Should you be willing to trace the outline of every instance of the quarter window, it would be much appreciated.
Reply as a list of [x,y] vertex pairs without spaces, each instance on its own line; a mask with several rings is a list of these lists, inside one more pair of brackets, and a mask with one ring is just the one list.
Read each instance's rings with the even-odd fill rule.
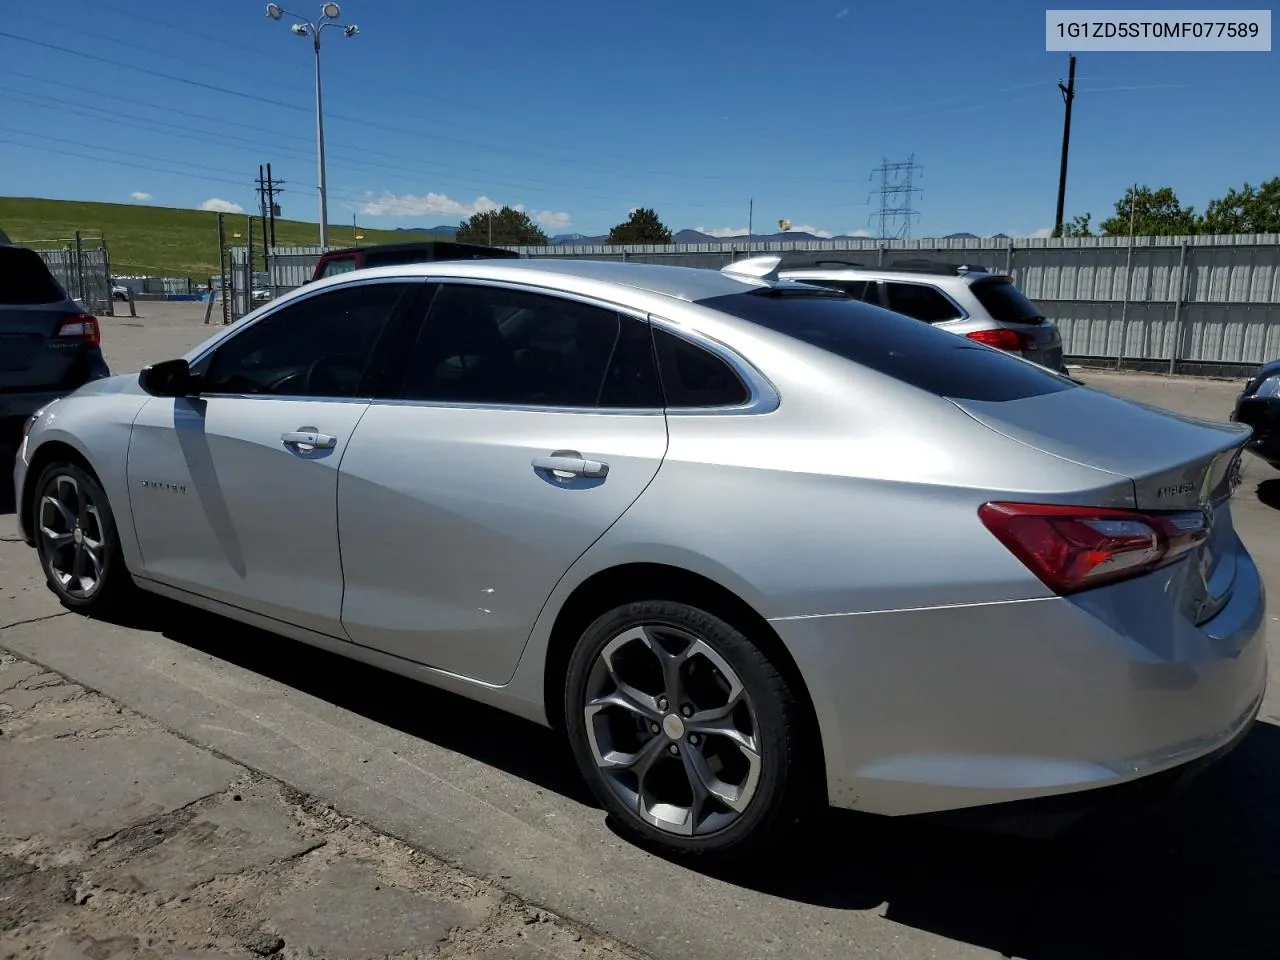
[[889,281],[885,285],[888,296],[888,309],[928,323],[934,323],[960,319],[962,314],[953,302],[935,288],[921,284]]
[[403,394],[404,399],[560,407],[661,407],[661,394],[646,322],[566,298],[486,285],[444,284],[437,293],[409,361]]
[[659,328],[654,328],[653,333],[666,403],[669,408],[697,408],[735,406],[747,403],[750,393],[741,380],[726,362],[713,354],[677,336]]
[[318,294],[279,309],[236,334],[216,350],[202,378],[202,393],[254,394],[340,398],[356,396],[380,334],[401,299],[413,286],[405,283],[358,284]]

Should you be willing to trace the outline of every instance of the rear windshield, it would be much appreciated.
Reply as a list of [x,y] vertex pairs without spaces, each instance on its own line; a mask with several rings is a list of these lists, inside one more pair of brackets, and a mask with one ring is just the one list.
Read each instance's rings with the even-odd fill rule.
[[976,401],[1008,401],[1047,394],[1072,388],[1074,382],[1004,353],[893,312],[830,292],[768,289],[727,295],[698,301],[703,305],[776,331],[942,397]]
[[969,289],[996,322],[1009,322],[1036,323],[1043,320],[1042,312],[1009,280],[1002,277],[974,282]]
[[39,255],[30,249],[17,247],[0,247],[0,305],[35,305],[57,303],[67,298]]

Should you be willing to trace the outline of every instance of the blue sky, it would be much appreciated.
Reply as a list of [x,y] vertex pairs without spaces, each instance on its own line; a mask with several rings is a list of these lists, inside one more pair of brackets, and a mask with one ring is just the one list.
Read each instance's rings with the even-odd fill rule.
[[[553,233],[602,233],[636,206],[653,206],[672,229],[743,230],[753,198],[755,232],[773,231],[779,218],[834,234],[874,229],[873,167],[913,154],[920,165],[917,237],[960,231],[1029,235],[1052,226],[1056,190],[1066,55],[1044,51],[1044,6],[1021,2],[922,0],[909,6],[835,0],[607,4],[579,2],[346,0],[342,20],[361,27],[355,39],[325,30],[323,46],[330,220],[389,228],[454,223],[489,203],[520,205]],[[214,202],[253,208],[258,164],[268,161],[287,184],[281,202],[286,217],[316,220],[311,48],[252,0],[156,3],[134,0],[63,0],[58,4],[6,3],[0,47],[0,193],[191,207]],[[1197,209],[1230,186],[1280,176],[1280,134],[1274,104],[1280,73],[1275,53],[1086,53],[1079,57],[1067,212],[1107,216],[1129,182],[1170,186]],[[288,9],[318,17],[319,0],[290,0]]]

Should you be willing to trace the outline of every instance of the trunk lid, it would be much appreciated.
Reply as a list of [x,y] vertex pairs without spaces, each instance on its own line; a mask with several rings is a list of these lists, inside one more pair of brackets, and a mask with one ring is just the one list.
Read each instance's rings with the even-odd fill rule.
[[1209,537],[1180,567],[1171,597],[1187,616],[1198,624],[1212,617],[1229,599],[1239,545],[1231,520],[1230,497],[1239,479],[1240,458],[1251,431],[1242,425],[1187,417],[1086,387],[1006,402],[955,400],[951,401],[987,428],[1059,458],[1126,477],[1133,485],[1134,508],[1145,512],[1203,511],[1209,523]]

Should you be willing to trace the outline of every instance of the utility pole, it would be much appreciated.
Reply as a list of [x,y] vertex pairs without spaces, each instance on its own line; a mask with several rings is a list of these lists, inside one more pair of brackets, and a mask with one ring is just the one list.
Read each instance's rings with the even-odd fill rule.
[[753,234],[753,198],[749,198],[749,205],[748,232],[747,251],[748,255],[750,254]]
[[276,194],[283,192],[282,185],[285,181],[274,181],[271,165],[269,161],[266,166],[268,199],[270,220],[270,244],[273,249],[276,245],[275,219],[279,212],[279,205],[276,201]]
[[1075,79],[1076,59],[1075,55],[1070,55],[1068,81],[1065,87],[1060,81],[1058,85],[1063,96],[1065,107],[1060,166],[1060,171],[1055,219],[1054,236],[1059,238],[1062,234],[1064,214],[1065,194],[1067,175],[1072,109],[1075,93]]
[[259,167],[258,189],[261,230],[264,248],[263,255],[263,265],[266,270],[268,233],[267,226],[267,187],[264,172],[264,168],[261,163]]

